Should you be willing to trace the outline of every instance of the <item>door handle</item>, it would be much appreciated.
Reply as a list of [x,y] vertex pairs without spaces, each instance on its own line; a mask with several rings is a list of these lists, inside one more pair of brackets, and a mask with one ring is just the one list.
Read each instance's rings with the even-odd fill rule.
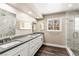
[[78,38],[78,32],[73,32],[73,38],[76,39]]

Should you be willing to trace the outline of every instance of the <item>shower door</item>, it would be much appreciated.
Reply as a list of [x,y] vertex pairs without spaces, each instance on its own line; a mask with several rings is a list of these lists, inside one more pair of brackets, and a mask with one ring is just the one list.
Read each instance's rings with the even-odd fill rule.
[[68,25],[67,29],[68,27],[67,32],[68,32],[67,37],[67,46],[75,53],[73,54],[79,55],[79,23],[78,25],[79,21],[79,17],[77,16],[71,16],[68,18],[68,22],[67,27]]
[[67,23],[68,21],[67,26],[67,46],[72,49],[74,49],[74,36],[73,36],[75,32],[75,23],[74,16],[71,16],[69,17]]
[[73,36],[74,40],[74,47],[75,45],[74,49],[79,51],[79,16],[75,16],[75,32],[73,34],[74,38]]

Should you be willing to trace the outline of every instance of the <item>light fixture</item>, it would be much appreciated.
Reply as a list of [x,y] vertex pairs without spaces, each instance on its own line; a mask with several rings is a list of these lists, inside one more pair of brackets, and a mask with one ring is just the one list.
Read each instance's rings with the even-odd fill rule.
[[38,18],[40,17],[35,17]]
[[68,4],[68,7],[72,7],[72,4]]
[[32,11],[28,11],[29,14],[32,14]]

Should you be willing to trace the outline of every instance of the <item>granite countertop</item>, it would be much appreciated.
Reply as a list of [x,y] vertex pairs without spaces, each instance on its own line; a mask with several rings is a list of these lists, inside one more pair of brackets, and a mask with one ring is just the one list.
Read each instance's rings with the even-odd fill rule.
[[[26,35],[23,35],[21,36],[21,35],[20,36],[15,36],[12,38],[13,41],[12,42],[14,42],[14,41],[19,41],[21,43],[16,44],[6,48],[2,48],[2,47],[0,47],[0,54],[4,53],[16,47],[28,42],[28,41],[33,40],[35,38],[39,36],[40,36],[40,33],[31,33],[31,34],[26,34]],[[9,44],[7,43],[7,44]],[[25,39],[24,38],[25,38]],[[26,38],[27,38],[27,39]],[[10,42],[11,43],[11,42]],[[1,46],[1,45],[0,46]]]

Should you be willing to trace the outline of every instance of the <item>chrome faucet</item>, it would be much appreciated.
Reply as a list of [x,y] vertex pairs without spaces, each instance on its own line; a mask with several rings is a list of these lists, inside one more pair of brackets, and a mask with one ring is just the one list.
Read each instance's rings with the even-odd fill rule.
[[9,36],[9,37],[12,42],[12,36]]

